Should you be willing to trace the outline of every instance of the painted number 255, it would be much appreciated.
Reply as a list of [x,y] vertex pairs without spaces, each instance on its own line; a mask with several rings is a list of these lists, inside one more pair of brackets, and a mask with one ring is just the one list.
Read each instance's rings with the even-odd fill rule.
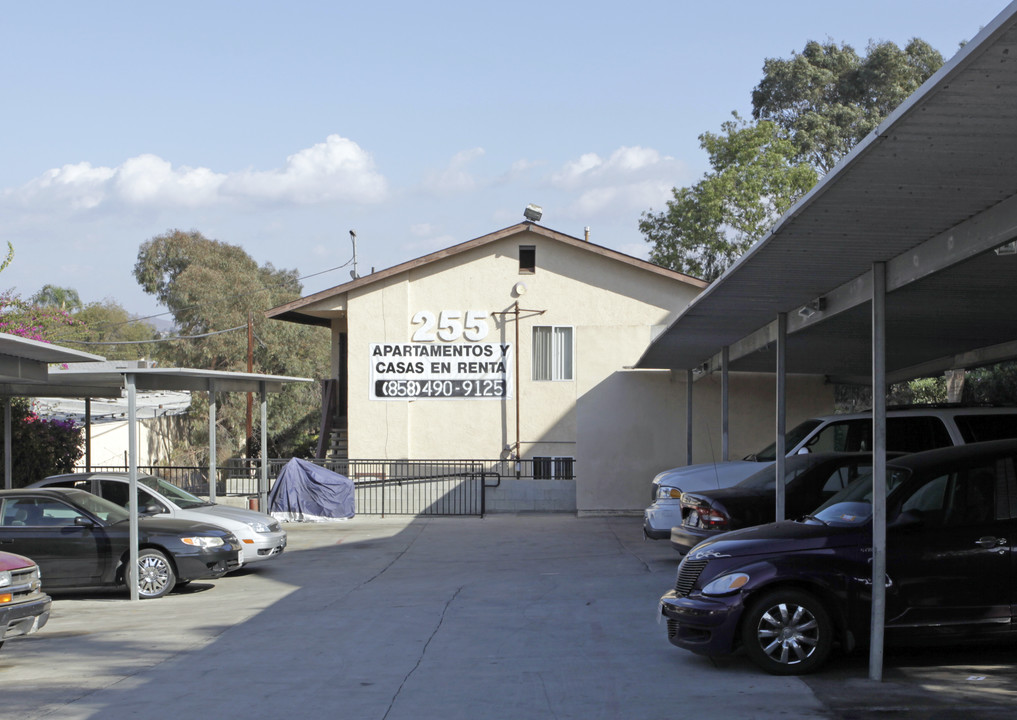
[[448,342],[457,341],[461,336],[470,341],[479,341],[484,339],[490,330],[485,311],[471,310],[466,311],[464,320],[462,311],[450,310],[442,310],[436,319],[434,312],[423,310],[416,313],[412,319],[412,324],[421,326],[412,334],[412,342],[432,342],[437,339]]

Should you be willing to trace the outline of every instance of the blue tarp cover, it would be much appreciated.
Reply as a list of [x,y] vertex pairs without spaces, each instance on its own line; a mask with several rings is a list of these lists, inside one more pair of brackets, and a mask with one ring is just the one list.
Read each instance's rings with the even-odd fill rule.
[[343,520],[353,517],[355,513],[354,483],[347,477],[302,459],[292,458],[282,469],[269,495],[269,504],[271,515],[283,522],[317,522]]

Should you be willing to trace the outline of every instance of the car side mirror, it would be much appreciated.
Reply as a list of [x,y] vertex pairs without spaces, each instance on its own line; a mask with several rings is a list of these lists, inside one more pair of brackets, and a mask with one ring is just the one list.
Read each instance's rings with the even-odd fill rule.
[[156,504],[149,504],[151,505],[144,506],[141,510],[141,514],[146,515],[158,514],[163,511],[162,507]]
[[81,515],[77,515],[74,519],[74,525],[76,526],[92,528],[96,526],[95,522],[89,518]]

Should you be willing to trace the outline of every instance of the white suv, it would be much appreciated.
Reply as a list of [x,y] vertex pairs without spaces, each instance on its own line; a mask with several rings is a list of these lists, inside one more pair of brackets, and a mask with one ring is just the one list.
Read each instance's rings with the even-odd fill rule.
[[[943,447],[996,439],[1017,438],[1017,407],[938,406],[931,405],[887,410],[887,450],[911,453]],[[669,539],[672,526],[680,525],[682,520],[680,498],[682,492],[716,489],[732,486],[775,461],[775,443],[739,461],[698,464],[674,468],[659,473],[653,480],[653,502],[644,512],[643,532],[646,537],[654,539]],[[814,452],[870,450],[872,441],[871,412],[824,416],[806,420],[787,433],[785,441],[789,455]]]

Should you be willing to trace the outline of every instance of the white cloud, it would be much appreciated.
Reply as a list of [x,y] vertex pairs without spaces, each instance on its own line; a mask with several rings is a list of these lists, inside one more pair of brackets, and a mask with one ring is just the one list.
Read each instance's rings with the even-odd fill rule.
[[585,178],[589,178],[596,170],[604,165],[604,161],[595,153],[586,153],[576,160],[568,162],[559,172],[552,174],[552,183],[557,186],[564,187],[573,186]]
[[656,150],[649,148],[623,146],[613,152],[606,161],[595,153],[587,153],[568,163],[560,170],[551,176],[552,185],[568,189],[601,181],[621,178],[633,174],[656,171],[669,170],[673,172],[677,164],[673,158],[663,156]]
[[131,205],[165,205],[189,207],[213,204],[217,198],[218,191],[227,176],[214,173],[210,169],[182,167],[175,170],[169,162],[154,155],[147,154],[126,160],[115,172],[111,180],[115,193],[121,200]]
[[640,211],[664,204],[671,196],[671,189],[686,180],[687,170],[682,163],[651,148],[622,146],[605,159],[595,153],[587,153],[566,163],[548,178],[552,187],[568,193],[571,199],[565,211],[570,217],[585,218]]
[[165,207],[169,208],[211,206],[233,201],[266,200],[279,203],[308,204],[342,201],[363,204],[378,203],[387,197],[388,189],[385,177],[375,169],[372,156],[353,141],[337,135],[330,135],[325,141],[289,156],[283,168],[264,171],[248,170],[220,174],[208,168],[175,167],[168,161],[150,153],[130,158],[118,167],[93,167],[87,162],[66,165],[48,171],[19,188],[4,190],[2,197],[24,205],[48,209],[86,210],[113,203],[134,207]]
[[379,202],[387,196],[388,189],[386,179],[374,169],[373,158],[355,142],[337,135],[331,135],[323,142],[289,156],[284,169],[268,171],[252,171],[230,175],[223,188],[224,194],[245,198],[256,198],[307,204],[339,200],[365,204]]
[[49,170],[41,176],[31,181],[18,191],[4,191],[4,197],[14,197],[25,204],[31,204],[36,201],[51,198],[57,203],[67,205],[74,209],[87,209],[98,206],[106,197],[108,184],[115,175],[115,170],[103,167],[95,168],[85,162]]
[[581,193],[569,206],[569,211],[580,216],[596,215],[623,210],[646,210],[664,205],[671,197],[672,185],[659,181],[647,181],[635,183],[606,186],[589,189]]
[[436,195],[450,195],[458,193],[471,191],[477,188],[478,184],[473,175],[469,172],[468,167],[472,162],[485,154],[484,149],[479,147],[458,152],[452,158],[447,166],[443,170],[427,174],[424,181],[424,187],[427,192]]

